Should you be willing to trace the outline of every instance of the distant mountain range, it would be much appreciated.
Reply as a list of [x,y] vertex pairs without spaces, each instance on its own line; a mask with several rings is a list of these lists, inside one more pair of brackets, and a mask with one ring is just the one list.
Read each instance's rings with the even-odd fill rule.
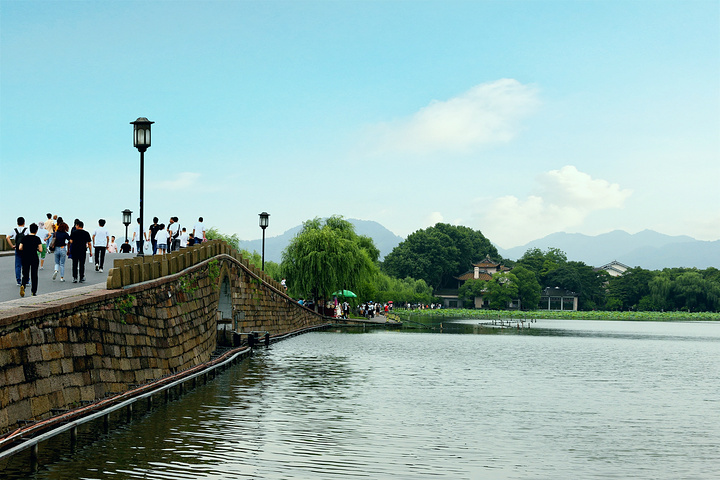
[[498,248],[498,252],[505,258],[517,261],[528,249],[537,248],[544,250],[548,248],[558,248],[566,253],[568,260],[581,261],[592,266],[601,266],[615,260],[631,267],[639,266],[645,269],[652,270],[675,267],[695,267],[701,269],[712,267],[720,268],[720,241],[700,241],[688,236],[669,236],[650,230],[646,230],[633,234],[618,230],[595,236],[589,236],[581,234],[555,233],[521,246],[508,249]]
[[[380,224],[378,222],[354,219],[346,219],[355,226],[355,230],[358,235],[364,235],[373,239],[376,247],[380,250],[380,260],[389,253],[404,239],[396,235]],[[282,252],[289,243],[302,229],[302,224],[288,230],[281,235],[273,237],[266,237],[265,246],[265,259],[268,261],[281,262]],[[262,239],[254,240],[240,241],[240,248],[245,249],[251,252],[254,251],[261,252],[262,246]]]
[[[632,235],[624,231],[618,230],[595,236],[589,236],[581,234],[555,233],[521,246],[508,249],[497,248],[502,257],[517,261],[528,249],[537,248],[544,250],[555,247],[566,253],[568,260],[580,261],[592,266],[601,266],[615,260],[631,267],[639,266],[649,270],[659,270],[672,267],[695,267],[701,269],[712,267],[720,268],[720,241],[700,241],[688,236],[669,236],[650,230],[645,230]],[[404,240],[377,222],[354,219],[346,219],[355,226],[356,233],[371,237],[380,251],[381,260]],[[301,229],[301,224],[276,237],[266,237],[265,252],[265,260],[280,262],[282,252],[289,242]],[[261,251],[262,245],[261,239],[240,241],[240,247],[249,251]]]

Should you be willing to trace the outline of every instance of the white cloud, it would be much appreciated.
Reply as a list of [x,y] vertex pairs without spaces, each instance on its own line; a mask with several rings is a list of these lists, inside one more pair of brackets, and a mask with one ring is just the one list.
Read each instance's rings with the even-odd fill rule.
[[425,216],[423,223],[424,223],[424,228],[430,227],[433,226],[438,223],[442,223],[443,221],[443,217],[441,213],[439,212],[430,212],[429,214]]
[[496,81],[480,84],[458,96],[445,101],[434,101],[409,118],[376,126],[372,131],[380,150],[385,150],[416,153],[429,153],[439,151],[466,151],[485,144],[510,141],[516,135],[519,128],[519,120],[531,113],[538,106],[537,90],[534,86],[524,85],[513,79],[501,79]]
[[482,231],[488,238],[506,248],[523,244],[546,235],[581,225],[590,213],[601,210],[621,208],[628,197],[632,194],[631,190],[621,189],[619,185],[600,179],[594,179],[589,175],[579,171],[573,166],[566,166],[558,170],[550,171],[539,176],[540,195],[529,195],[525,201],[511,195],[501,197],[492,201],[482,214]]
[[573,166],[565,166],[558,170],[553,170],[540,176],[540,182],[543,188],[542,196],[547,201],[556,205],[571,205],[576,208],[591,211],[612,208],[619,208],[631,194],[632,190],[621,190],[618,184],[612,184],[605,180],[599,179],[592,179],[590,175],[579,171]]

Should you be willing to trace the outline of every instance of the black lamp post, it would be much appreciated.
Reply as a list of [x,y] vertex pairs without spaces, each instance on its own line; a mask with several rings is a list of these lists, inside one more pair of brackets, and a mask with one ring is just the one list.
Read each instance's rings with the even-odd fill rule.
[[139,214],[140,222],[139,226],[140,240],[140,247],[138,252],[138,256],[143,256],[144,237],[143,233],[144,215],[143,201],[144,191],[144,153],[151,145],[151,124],[155,123],[144,117],[140,117],[135,121],[130,123],[134,125],[134,145],[140,153],[140,210]]
[[132,211],[128,210],[130,209],[126,209],[122,211],[123,217],[122,223],[125,225],[126,234],[125,239],[126,243],[128,240],[128,227],[131,223]]
[[267,212],[263,212],[259,214],[259,225],[262,230],[263,234],[262,239],[262,266],[261,268],[264,272],[264,264],[265,242],[265,230],[269,224],[269,216],[270,216]]

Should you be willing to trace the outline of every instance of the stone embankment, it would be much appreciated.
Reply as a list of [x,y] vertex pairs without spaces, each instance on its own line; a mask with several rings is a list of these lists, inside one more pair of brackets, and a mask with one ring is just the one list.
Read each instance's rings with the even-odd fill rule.
[[43,307],[5,313],[0,319],[0,433],[14,429],[21,422],[48,418],[55,412],[75,407],[188,368],[208,361],[218,345],[218,339],[232,338],[231,332],[266,331],[273,335],[323,323],[323,318],[289,298],[279,284],[251,265],[223,242],[209,242],[203,245],[163,257],[117,260],[108,277],[108,288],[50,303]]

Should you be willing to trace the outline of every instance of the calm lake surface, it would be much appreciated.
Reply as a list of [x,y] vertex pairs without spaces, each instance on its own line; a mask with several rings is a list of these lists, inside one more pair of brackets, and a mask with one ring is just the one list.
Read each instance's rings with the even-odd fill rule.
[[[529,331],[490,331],[477,328],[478,320],[445,321],[442,332],[376,330],[310,333],[278,343],[229,370],[215,380],[93,441],[89,432],[83,447],[70,456],[63,439],[40,447],[41,459],[56,449],[56,460],[30,478],[47,479],[237,479],[437,478],[466,479],[720,479],[720,323],[676,323],[537,320]],[[7,465],[9,478],[28,478],[27,473],[13,477],[13,465]]]

